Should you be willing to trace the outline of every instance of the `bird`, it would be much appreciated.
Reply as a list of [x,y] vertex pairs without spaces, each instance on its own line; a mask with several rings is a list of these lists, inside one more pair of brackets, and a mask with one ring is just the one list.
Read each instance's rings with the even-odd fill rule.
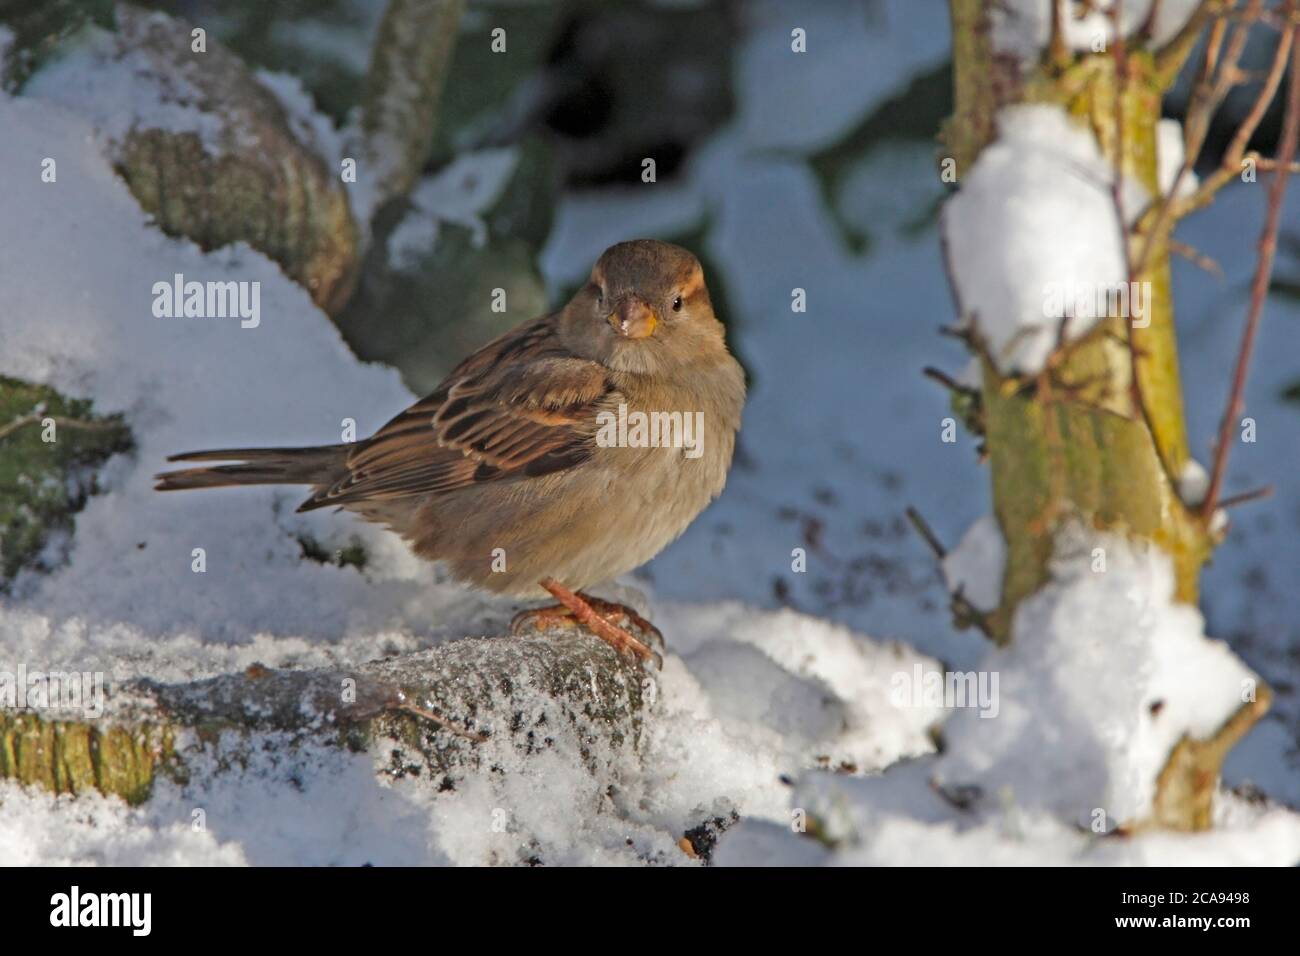
[[433,392],[399,413],[368,438],[348,443],[298,447],[220,449],[172,454],[168,462],[223,462],[156,474],[158,491],[274,484],[311,486],[299,513],[335,506],[399,533],[418,556],[445,564],[460,582],[493,592],[534,599],[548,593],[559,603],[517,613],[510,627],[515,634],[556,625],[583,627],[633,659],[663,661],[649,643],[663,644],[658,630],[626,606],[596,599],[584,591],[642,566],[678,537],[724,489],[747,396],[743,369],[727,348],[724,325],[715,314],[699,259],[687,249],[664,241],[641,239],[617,243],[601,253],[586,281],[563,307],[505,332],[464,359]]

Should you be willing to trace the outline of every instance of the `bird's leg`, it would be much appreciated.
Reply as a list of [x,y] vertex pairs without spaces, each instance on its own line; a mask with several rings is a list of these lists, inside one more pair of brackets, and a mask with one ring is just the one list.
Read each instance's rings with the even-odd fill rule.
[[[575,619],[573,611],[565,604],[556,604],[520,611],[512,618],[511,633],[518,634],[528,629],[544,630],[550,628],[578,627],[580,623]],[[655,646],[661,649],[666,645],[660,630],[630,607],[594,597],[583,592],[574,592],[577,597],[585,601],[598,614],[611,624],[617,624],[624,618],[634,625]]]
[[518,633],[527,627],[566,626],[581,625],[623,654],[629,653],[641,660],[655,659],[657,666],[662,666],[662,658],[645,643],[615,622],[625,617],[648,636],[662,644],[662,637],[656,628],[634,611],[624,606],[595,599],[568,589],[553,579],[547,578],[538,583],[556,598],[560,604],[521,612],[516,615],[511,624],[511,632]]

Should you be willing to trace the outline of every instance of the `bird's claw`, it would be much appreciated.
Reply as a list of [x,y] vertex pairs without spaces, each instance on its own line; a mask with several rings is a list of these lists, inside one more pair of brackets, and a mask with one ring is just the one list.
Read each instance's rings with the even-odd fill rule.
[[[660,631],[633,610],[625,606],[593,598],[570,590],[552,579],[544,579],[540,584],[561,602],[557,605],[519,612],[511,621],[511,632],[517,635],[529,629],[544,630],[550,627],[582,627],[612,646],[624,657],[637,662],[651,661],[657,669],[662,669],[663,657],[651,644],[663,649],[665,642]],[[631,627],[635,627],[642,636],[632,634]]]

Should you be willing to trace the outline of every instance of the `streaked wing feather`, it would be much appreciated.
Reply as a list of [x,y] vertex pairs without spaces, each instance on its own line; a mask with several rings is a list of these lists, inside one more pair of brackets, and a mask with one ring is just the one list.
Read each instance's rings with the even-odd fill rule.
[[366,501],[445,493],[480,482],[532,478],[570,468],[589,458],[594,447],[596,412],[617,404],[618,397],[603,365],[572,355],[558,343],[549,319],[542,319],[511,332],[466,359],[437,390],[400,413],[348,455],[346,476],[311,497],[299,510]]

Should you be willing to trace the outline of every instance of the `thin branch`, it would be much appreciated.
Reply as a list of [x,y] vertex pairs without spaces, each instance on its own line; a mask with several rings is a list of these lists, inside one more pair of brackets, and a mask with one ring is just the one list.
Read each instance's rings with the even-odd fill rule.
[[[1182,184],[1192,172],[1204,146],[1214,115],[1228,94],[1241,79],[1238,63],[1245,50],[1251,25],[1261,17],[1263,0],[1249,0],[1227,41],[1226,53],[1222,49],[1228,26],[1226,18],[1217,19],[1207,42],[1204,59],[1190,97],[1184,121],[1184,158],[1168,191],[1159,198],[1153,221],[1143,227],[1146,238],[1132,274],[1141,276],[1149,263],[1157,243],[1163,239],[1181,214],[1201,206],[1231,177],[1217,177],[1201,186],[1195,195],[1185,200],[1176,199]],[[1144,223],[1151,218],[1149,211],[1142,216]],[[1230,167],[1225,163],[1218,172],[1223,173]]]
[[[1262,158],[1256,159],[1256,167],[1258,171],[1271,172],[1276,171],[1281,168],[1279,163],[1276,159]],[[1290,173],[1296,173],[1300,172],[1300,162],[1292,162],[1289,167]]]
[[1285,72],[1294,37],[1294,31],[1285,31],[1280,37],[1273,61],[1265,79],[1260,95],[1256,99],[1250,111],[1240,125],[1226,152],[1223,165],[1238,167],[1250,141],[1276,95]]
[[1049,54],[1051,62],[1059,68],[1063,68],[1069,64],[1071,56],[1064,38],[1064,19],[1066,15],[1063,9],[1066,0],[1051,0],[1051,12],[1049,46]]
[[1224,278],[1224,271],[1217,261],[1210,256],[1200,252],[1188,244],[1175,240],[1171,240],[1168,245],[1171,252],[1180,256],[1192,262],[1200,268],[1221,280]]
[[916,531],[935,555],[940,562],[946,557],[947,551],[929,525],[914,507],[908,506],[905,510],[905,515]]
[[1224,510],[1256,500],[1271,497],[1275,490],[1272,484],[1222,499],[1219,503],[1219,508]]
[[[1300,135],[1300,43],[1295,42],[1300,36],[1300,23],[1291,27],[1291,68],[1286,111],[1283,125],[1281,150],[1277,161],[1279,166],[1270,185],[1266,222],[1259,243],[1259,254],[1251,288],[1251,301],[1227,404],[1221,424],[1210,481],[1202,512],[1208,518],[1214,515],[1223,481],[1235,422],[1244,408],[1244,389],[1252,353],[1270,282],[1276,255],[1277,239],[1286,190]],[[1296,0],[1289,0],[1286,9],[1293,16],[1296,11]]]
[[939,383],[952,392],[964,395],[979,395],[979,389],[962,384],[945,372],[933,366],[928,366],[922,369],[923,375]]
[[489,740],[486,736],[460,728],[434,713],[428,710],[420,708],[408,703],[401,703],[398,709],[427,720],[452,733],[477,743],[483,743]]
[[1165,80],[1165,87],[1171,84],[1198,42],[1205,24],[1214,18],[1216,32],[1224,21],[1225,6],[1230,6],[1233,0],[1202,0],[1202,2],[1175,36],[1156,52],[1155,59],[1158,72]]
[[377,194],[376,208],[391,199],[408,195],[418,179],[433,144],[442,96],[457,41],[466,0],[388,0],[374,40],[363,91],[360,128],[364,141],[360,144],[371,168],[366,173]]

